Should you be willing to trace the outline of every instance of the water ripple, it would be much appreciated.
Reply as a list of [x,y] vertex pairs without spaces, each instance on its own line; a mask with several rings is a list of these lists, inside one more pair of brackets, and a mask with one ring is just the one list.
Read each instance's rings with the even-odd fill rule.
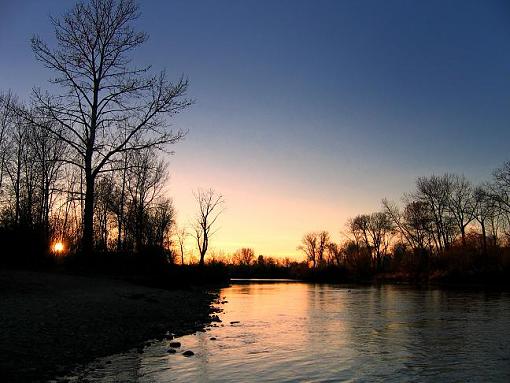
[[381,287],[343,288],[335,286],[293,283],[235,285],[222,291],[228,302],[220,316],[225,326],[211,327],[207,331],[179,338],[183,350],[193,350],[196,354],[188,359],[179,353],[168,354],[168,341],[157,342],[146,348],[141,355],[135,351],[99,360],[79,370],[73,378],[78,381],[111,382],[350,382],[382,381],[387,382],[413,381],[510,382],[510,297],[508,293],[488,294],[473,291],[419,290],[391,286]]

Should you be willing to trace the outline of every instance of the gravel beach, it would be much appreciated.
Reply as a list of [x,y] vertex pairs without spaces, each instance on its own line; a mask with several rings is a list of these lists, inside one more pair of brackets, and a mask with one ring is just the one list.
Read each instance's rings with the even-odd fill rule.
[[134,347],[140,347],[145,341],[163,336],[167,332],[179,335],[193,332],[207,323],[212,312],[211,304],[217,297],[216,292],[165,290],[145,287],[107,278],[21,271],[0,271],[0,382],[31,382],[44,381],[67,372],[77,365],[89,362],[96,358],[124,351]]

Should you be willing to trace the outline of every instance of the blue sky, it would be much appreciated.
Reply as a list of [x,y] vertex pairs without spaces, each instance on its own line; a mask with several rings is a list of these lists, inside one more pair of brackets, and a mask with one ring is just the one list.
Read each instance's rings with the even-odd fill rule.
[[[171,78],[184,74],[192,81],[189,94],[197,103],[172,123],[191,131],[184,142],[174,147],[176,154],[170,159],[172,176],[168,190],[175,200],[182,225],[189,221],[193,213],[192,189],[212,186],[223,193],[228,203],[215,246],[231,250],[243,245],[253,246],[259,254],[293,255],[304,231],[326,228],[337,238],[347,216],[377,209],[383,196],[395,199],[412,188],[416,176],[447,171],[464,173],[475,182],[489,176],[491,170],[510,158],[508,147],[510,136],[510,2],[500,1],[148,1],[140,2],[142,15],[136,25],[150,35],[149,41],[135,54],[135,64],[152,64],[155,70],[166,68]],[[45,86],[50,74],[36,62],[30,50],[29,39],[35,33],[52,42],[49,14],[58,15],[71,5],[71,1],[3,1],[0,6],[0,89],[11,89],[25,98],[33,85]]]

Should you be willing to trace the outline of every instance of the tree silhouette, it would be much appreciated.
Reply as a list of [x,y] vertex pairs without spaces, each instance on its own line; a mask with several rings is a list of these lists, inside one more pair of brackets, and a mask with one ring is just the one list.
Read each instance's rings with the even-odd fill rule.
[[179,246],[180,253],[181,257],[181,264],[184,265],[184,259],[185,249],[184,247],[186,239],[187,238],[189,234],[186,227],[181,227],[176,230],[176,234]]
[[249,266],[255,263],[255,251],[251,248],[242,248],[237,250],[233,253],[232,259],[233,263],[238,265],[245,266]]
[[313,269],[316,267],[317,259],[317,248],[318,246],[317,241],[317,237],[315,233],[308,233],[303,236],[301,243],[302,244],[298,246],[298,250],[304,251],[308,262],[312,262]]
[[461,234],[461,239],[464,247],[466,244],[466,227],[473,221],[474,217],[475,203],[471,184],[464,175],[451,174],[451,183],[452,183],[450,192],[448,196],[448,210],[453,217]]
[[455,234],[456,225],[455,220],[449,213],[449,206],[453,185],[453,179],[451,174],[447,173],[441,176],[433,175],[429,177],[419,177],[416,182],[416,192],[413,197],[418,201],[427,204],[432,216],[434,229],[433,232],[433,238],[436,245],[440,252],[449,248]]
[[319,232],[311,232],[304,235],[302,239],[301,244],[297,249],[304,252],[306,256],[308,261],[312,263],[313,268],[320,266],[324,263],[324,256],[330,241],[330,237],[328,231],[321,231]]
[[223,209],[224,201],[223,196],[212,189],[205,190],[199,189],[194,195],[197,202],[199,210],[194,223],[194,236],[196,240],[200,256],[199,266],[204,266],[204,261],[209,245],[209,241],[213,233],[212,229]]
[[24,112],[24,117],[43,129],[47,130],[67,144],[73,153],[65,161],[77,167],[83,172],[85,185],[84,196],[82,250],[86,254],[92,252],[94,240],[94,222],[95,181],[101,173],[113,170],[120,154],[152,147],[164,150],[168,144],[177,143],[184,135],[183,131],[174,132],[168,129],[168,122],[162,117],[177,114],[192,103],[184,97],[189,82],[181,77],[175,84],[167,81],[165,73],[148,76],[148,68],[131,67],[130,53],[147,40],[147,35],[134,29],[133,24],[139,16],[138,8],[133,0],[92,0],[87,3],[78,3],[62,17],[51,19],[56,34],[56,48],[51,48],[36,35],[32,40],[32,48],[37,59],[57,75],[50,81],[62,90],[55,96],[37,89],[33,93],[39,114],[51,118],[54,124],[42,124]]

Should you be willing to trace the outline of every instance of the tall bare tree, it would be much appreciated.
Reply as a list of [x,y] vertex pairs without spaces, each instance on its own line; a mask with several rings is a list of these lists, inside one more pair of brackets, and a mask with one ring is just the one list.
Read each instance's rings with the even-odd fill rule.
[[338,243],[330,242],[327,246],[326,253],[327,251],[327,260],[328,264],[340,266],[343,263],[344,259],[344,255],[341,247]]
[[370,215],[365,214],[361,214],[349,219],[346,225],[349,231],[354,237],[356,244],[360,245],[362,244],[370,250],[371,246],[369,238],[369,231]]
[[322,266],[324,264],[325,260],[325,253],[327,249],[328,245],[330,241],[330,236],[328,232],[323,230],[324,231],[321,231],[316,234],[318,239],[317,242],[317,259],[318,263]]
[[322,266],[325,260],[324,256],[330,241],[330,237],[328,231],[321,231],[319,232],[311,232],[304,235],[302,239],[301,244],[297,249],[304,252],[306,256],[308,261],[312,262],[313,267]]
[[394,232],[394,226],[389,216],[384,212],[375,212],[370,215],[368,226],[368,233],[371,240],[371,247],[373,250],[377,268],[380,269],[382,265],[382,257],[386,252]]
[[474,217],[475,203],[471,184],[464,175],[451,174],[451,189],[448,195],[448,209],[452,216],[461,234],[462,245],[466,246],[466,227],[473,221]]
[[454,224],[454,218],[449,213],[448,205],[453,186],[452,175],[447,173],[441,176],[434,175],[427,177],[419,177],[416,182],[417,189],[414,195],[416,200],[427,204],[433,218],[434,230],[433,232],[436,245],[440,252],[449,248],[454,236],[456,227]]
[[200,256],[199,266],[204,266],[204,261],[209,245],[209,241],[214,232],[212,229],[222,211],[223,213],[224,200],[223,196],[212,189],[205,190],[199,189],[194,195],[199,210],[193,226],[194,234]]
[[15,124],[15,117],[12,112],[12,104],[15,100],[12,93],[8,92],[4,94],[0,94],[0,194],[1,196],[3,183],[9,151],[9,146],[10,136],[13,129],[13,125]]
[[178,241],[181,258],[181,265],[184,265],[185,245],[186,239],[187,238],[189,234],[186,227],[181,227],[176,230],[177,241]]
[[298,246],[298,250],[300,250],[304,252],[307,258],[307,261],[311,262],[314,269],[317,263],[317,248],[318,246],[316,233],[311,232],[304,235],[301,242],[301,245]]
[[508,219],[508,223],[510,224],[510,161],[508,161],[503,164],[503,166],[497,169],[493,173],[493,182],[489,185],[491,193],[493,199],[497,201],[501,209],[505,214]]
[[402,210],[394,203],[384,199],[383,202],[384,211],[392,222],[393,226],[400,235],[402,240],[416,250],[424,250],[431,245],[432,237],[432,224],[433,220],[428,203],[412,200],[408,196],[403,198],[405,205]]
[[255,263],[255,251],[251,248],[242,248],[237,250],[236,250],[232,256],[232,262],[235,264],[243,266],[249,266]]
[[[180,131],[174,132],[168,129],[168,124],[164,117],[174,115],[190,105],[191,101],[184,96],[188,86],[187,80],[181,78],[175,84],[167,81],[165,72],[149,77],[147,68],[131,67],[131,53],[147,40],[147,35],[134,29],[133,24],[139,16],[138,8],[133,0],[91,0],[87,2],[80,2],[60,18],[51,19],[55,31],[56,47],[52,48],[36,36],[32,40],[32,48],[37,59],[57,75],[50,81],[62,89],[56,96],[34,89],[34,98],[39,112],[50,117],[57,124],[45,125],[34,122],[68,144],[73,153],[66,161],[81,169],[84,176],[84,195],[82,251],[89,254],[93,248],[95,181],[100,173],[114,169],[120,153],[151,147],[163,149],[181,139],[186,132]],[[55,125],[63,127],[63,131],[54,129]],[[24,115],[29,120],[31,115]]]
[[392,235],[394,231],[394,226],[390,215],[386,212],[376,212],[371,214],[361,214],[349,220],[347,224],[348,229],[354,237],[357,245],[364,245],[375,261],[376,267],[381,267],[382,256],[386,251]]
[[491,193],[488,185],[483,184],[478,186],[474,190],[474,198],[475,204],[474,213],[474,217],[480,226],[482,237],[482,245],[484,254],[487,254],[488,249],[487,236],[487,230],[490,223],[498,213],[498,204]]
[[130,157],[130,167],[128,171],[126,189],[130,198],[128,202],[129,208],[129,223],[126,224],[128,230],[132,236],[134,241],[134,251],[139,253],[146,244],[145,237],[147,223],[147,214],[150,209],[150,206],[160,198],[167,180],[167,164],[163,159],[159,159],[152,148],[145,148],[133,153]]

